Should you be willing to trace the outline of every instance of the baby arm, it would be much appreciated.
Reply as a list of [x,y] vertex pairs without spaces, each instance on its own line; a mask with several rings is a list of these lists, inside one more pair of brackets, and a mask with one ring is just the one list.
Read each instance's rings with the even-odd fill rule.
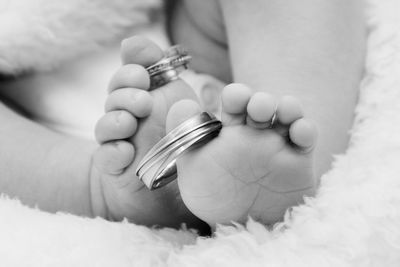
[[362,0],[348,1],[343,0],[327,1],[308,0],[304,1],[256,0],[250,2],[237,0],[222,0],[221,5],[224,15],[230,51],[234,81],[245,83],[258,90],[268,92],[278,96],[291,95],[298,98],[303,103],[305,115],[316,122],[319,132],[319,143],[316,148],[316,172],[318,176],[326,171],[332,160],[332,154],[343,152],[347,146],[348,138],[348,131],[352,123],[358,88],[362,73],[365,44],[365,32],[362,11]]
[[67,137],[49,130],[21,116],[0,102],[0,121],[2,126],[0,130],[0,193],[19,198],[22,202],[31,206],[37,206],[42,209],[53,212],[60,210],[86,216],[91,216],[89,185],[89,171],[91,155],[95,147],[93,143]]

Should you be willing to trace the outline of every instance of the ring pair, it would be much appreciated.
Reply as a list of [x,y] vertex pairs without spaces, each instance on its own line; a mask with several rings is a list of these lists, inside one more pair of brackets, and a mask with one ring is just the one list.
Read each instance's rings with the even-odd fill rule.
[[[176,159],[185,152],[201,145],[209,141],[217,136],[222,127],[222,123],[211,114],[206,111],[189,119],[170,132],[149,150],[137,167],[136,174],[143,183],[151,190],[159,188],[173,181],[177,176]],[[178,79],[181,72],[186,69],[191,57],[181,46],[174,46],[165,51],[165,57],[156,63],[146,68],[150,77],[150,90],[156,89],[168,83]]]

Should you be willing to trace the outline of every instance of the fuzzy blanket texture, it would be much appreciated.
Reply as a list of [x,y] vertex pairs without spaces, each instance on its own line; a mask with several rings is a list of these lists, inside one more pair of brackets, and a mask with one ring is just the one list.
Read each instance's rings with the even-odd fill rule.
[[[244,226],[219,226],[213,238],[203,238],[188,230],[152,229],[124,222],[120,223],[110,222],[100,219],[88,219],[66,214],[51,214],[23,206],[18,201],[5,198],[0,199],[0,266],[251,266],[393,266],[400,267],[400,55],[400,0],[368,0],[367,5],[367,22],[369,29],[366,73],[360,89],[360,97],[350,146],[345,154],[337,156],[332,169],[324,175],[317,196],[306,200],[305,204],[294,208],[286,214],[285,220],[271,229],[251,220]],[[126,28],[148,22],[148,10],[158,5],[158,1],[114,0],[112,6],[105,0],[34,1],[16,0],[0,0],[0,72],[13,74],[28,69],[45,70],[73,57],[104,45],[123,35]],[[112,20],[103,19],[111,17],[120,18]]]

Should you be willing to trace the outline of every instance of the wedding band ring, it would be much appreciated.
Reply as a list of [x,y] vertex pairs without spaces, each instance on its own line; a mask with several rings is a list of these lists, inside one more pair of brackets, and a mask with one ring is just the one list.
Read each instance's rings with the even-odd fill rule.
[[[151,190],[159,188],[176,179],[177,175],[176,161],[178,157],[187,151],[203,144],[209,141],[219,134],[223,124],[211,114],[207,112],[203,112],[187,120],[171,131],[148,151],[137,167],[136,174],[143,183]],[[170,48],[164,52],[164,57],[154,64],[146,68],[150,78],[150,90],[160,87],[170,82],[178,79],[181,72],[186,69],[191,57],[180,45],[170,47]]]
[[144,171],[142,176],[140,176],[143,183],[151,190],[159,188],[171,182],[177,178],[177,173],[176,162],[177,158],[187,151],[196,147],[210,140],[217,135],[221,127],[215,124],[210,127],[204,129],[200,129],[198,132],[193,132],[190,134],[183,140],[179,142],[170,150],[162,155],[158,156],[154,162]]
[[139,164],[136,173],[140,180],[151,190],[159,188],[174,180],[177,176],[176,159],[185,152],[209,141],[219,134],[219,132],[222,127],[222,123],[211,114],[206,112],[204,112],[191,118],[180,125],[169,133],[162,139],[147,153]]
[[190,61],[191,57],[182,46],[178,45],[171,47],[164,52],[165,56],[160,60],[154,64],[146,68],[149,74],[150,78],[150,90],[153,90],[179,78],[179,74],[184,70],[187,69],[187,65]]
[[141,171],[144,166],[155,157],[161,154],[171,146],[175,144],[179,140],[186,136],[192,132],[202,127],[206,127],[208,125],[212,123],[218,122],[213,115],[207,112],[203,112],[198,115],[194,116],[180,124],[179,126],[172,130],[163,138],[150,149],[139,164],[137,171],[137,175]]

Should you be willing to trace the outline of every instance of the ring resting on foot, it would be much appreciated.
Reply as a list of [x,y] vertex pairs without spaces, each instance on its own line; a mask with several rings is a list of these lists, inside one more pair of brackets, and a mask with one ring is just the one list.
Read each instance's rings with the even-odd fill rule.
[[154,64],[146,68],[149,74],[150,78],[150,90],[156,89],[170,82],[179,78],[179,73],[186,69],[187,69],[187,65],[190,61],[191,57],[182,46],[176,45],[171,47],[164,52],[165,57],[160,60]]
[[203,112],[198,115],[193,116],[171,131],[162,139],[147,153],[139,164],[136,173],[140,180],[144,182],[148,189],[153,190],[164,186],[177,178],[177,174],[176,161],[178,157],[188,150],[197,147],[206,143],[217,136],[222,127],[222,123],[211,114],[206,112]]

